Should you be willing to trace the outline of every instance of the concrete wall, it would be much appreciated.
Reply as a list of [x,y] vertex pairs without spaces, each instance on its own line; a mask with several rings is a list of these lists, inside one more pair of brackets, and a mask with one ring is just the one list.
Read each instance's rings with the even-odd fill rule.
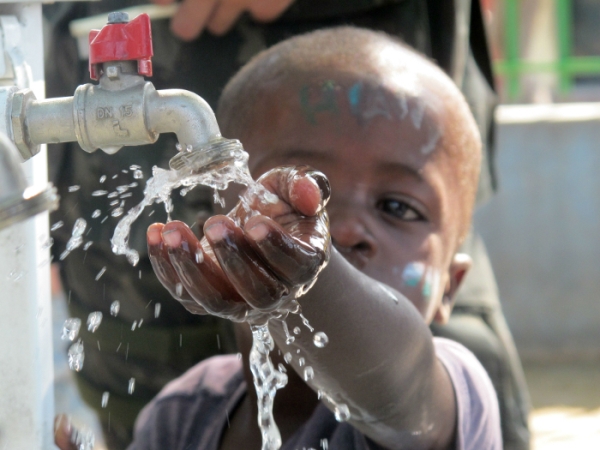
[[500,186],[498,194],[476,213],[476,226],[485,240],[496,275],[506,317],[523,357],[564,356],[600,356],[600,104],[573,104],[557,106],[507,106],[500,109],[497,116],[499,121],[497,163]]

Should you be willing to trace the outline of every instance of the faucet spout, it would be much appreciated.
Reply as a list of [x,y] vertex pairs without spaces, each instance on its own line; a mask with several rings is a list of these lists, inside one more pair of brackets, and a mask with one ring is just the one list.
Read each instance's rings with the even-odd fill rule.
[[188,91],[177,89],[154,91],[154,93],[148,96],[146,107],[146,117],[149,129],[159,134],[167,132],[174,132],[177,136],[179,144],[183,150],[196,150],[206,146],[209,142],[221,137],[220,131],[214,113],[206,101],[196,94]]

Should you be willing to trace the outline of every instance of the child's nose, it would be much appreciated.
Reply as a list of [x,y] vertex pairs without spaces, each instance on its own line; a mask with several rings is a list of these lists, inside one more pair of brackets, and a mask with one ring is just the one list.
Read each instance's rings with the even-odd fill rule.
[[330,221],[330,228],[332,241],[337,250],[344,255],[346,259],[358,268],[362,268],[375,254],[377,250],[377,243],[364,222],[357,217],[351,217],[347,216],[342,216]]

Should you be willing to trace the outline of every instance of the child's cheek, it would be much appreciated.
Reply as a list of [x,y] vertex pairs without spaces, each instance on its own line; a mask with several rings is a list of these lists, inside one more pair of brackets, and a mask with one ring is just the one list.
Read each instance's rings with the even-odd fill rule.
[[401,275],[401,279],[402,293],[406,295],[421,312],[425,312],[432,301],[439,295],[440,277],[440,271],[436,268],[423,262],[418,261],[408,262],[403,269]]

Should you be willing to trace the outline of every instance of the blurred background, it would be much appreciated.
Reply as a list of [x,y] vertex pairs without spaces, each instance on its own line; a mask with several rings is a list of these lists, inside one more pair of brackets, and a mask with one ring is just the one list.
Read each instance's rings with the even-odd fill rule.
[[597,232],[600,221],[600,102],[600,54],[598,27],[600,20],[600,0],[482,0],[487,20],[496,78],[501,104],[497,112],[497,171],[499,186],[497,194],[476,213],[476,227],[484,237],[497,278],[505,314],[523,361],[534,409],[530,421],[534,436],[533,449],[600,449],[600,308],[598,284],[598,263],[600,259],[600,240]]
[[[501,104],[497,111],[497,139],[496,158],[498,193],[476,212],[475,226],[486,242],[499,286],[505,314],[523,361],[534,408],[530,420],[533,436],[533,449],[600,449],[600,296],[599,292],[600,262],[600,113],[600,40],[597,33],[600,20],[600,0],[481,0],[487,22],[498,92]],[[92,414],[86,411],[70,381],[71,375],[64,360],[64,341],[56,341],[57,409],[70,412],[78,422],[97,429]],[[67,315],[58,279],[54,276],[55,320],[59,328]]]

